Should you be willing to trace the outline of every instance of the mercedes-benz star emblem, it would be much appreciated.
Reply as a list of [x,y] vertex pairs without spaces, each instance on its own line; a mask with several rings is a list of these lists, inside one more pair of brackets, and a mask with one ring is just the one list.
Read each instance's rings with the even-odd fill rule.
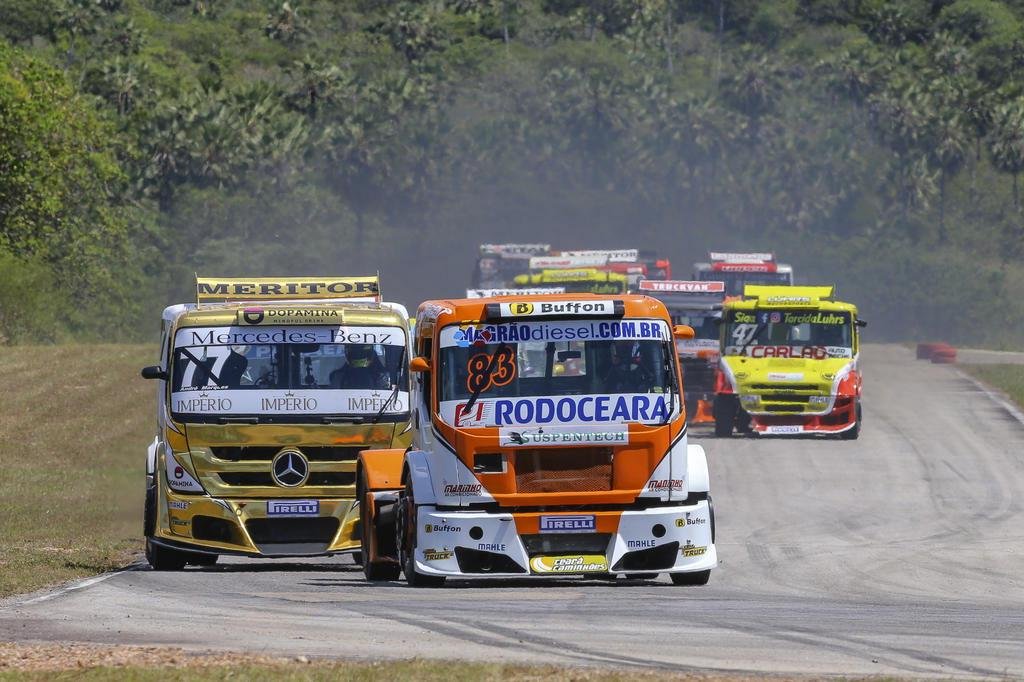
[[305,483],[309,476],[309,463],[305,456],[297,450],[286,449],[279,452],[275,457],[272,463],[272,477],[275,483],[283,487],[297,487]]

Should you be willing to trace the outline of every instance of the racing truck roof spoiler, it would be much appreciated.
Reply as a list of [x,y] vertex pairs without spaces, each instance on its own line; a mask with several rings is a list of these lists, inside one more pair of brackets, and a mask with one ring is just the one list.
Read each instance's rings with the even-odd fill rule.
[[775,262],[774,254],[770,252],[752,252],[748,253],[742,252],[719,252],[709,251],[708,254],[709,261],[714,262],[756,263],[759,262]]
[[209,278],[196,276],[196,289],[197,305],[208,303],[253,302],[279,302],[316,300],[322,302],[336,300],[379,303],[381,299],[379,275],[351,277],[290,277],[268,278]]
[[535,256],[548,254],[551,250],[551,244],[535,243],[509,243],[505,244],[480,244],[480,255],[496,255],[511,258],[527,258]]
[[500,296],[529,295],[565,294],[565,287],[541,287],[517,289],[513,288],[466,289],[466,298],[487,298]]
[[639,261],[640,255],[639,249],[632,249],[596,250],[567,250],[561,251],[559,255],[565,257],[605,257],[607,263],[635,263]]
[[834,301],[834,285],[810,286],[780,286],[758,285],[745,285],[744,290],[744,300],[757,300],[757,305],[774,306],[801,307],[805,306],[812,307],[816,305],[821,301]]

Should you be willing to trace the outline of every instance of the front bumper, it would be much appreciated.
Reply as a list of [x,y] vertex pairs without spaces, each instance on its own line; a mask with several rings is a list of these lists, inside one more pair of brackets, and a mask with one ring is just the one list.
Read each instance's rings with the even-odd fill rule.
[[756,435],[788,435],[811,434],[829,435],[842,433],[855,427],[857,418],[855,398],[839,397],[833,399],[826,410],[820,413],[812,413],[794,414],[750,411],[751,420],[750,428]]
[[619,516],[615,533],[520,533],[517,529],[517,513],[458,512],[440,511],[430,505],[417,508],[416,570],[421,574],[464,578],[483,577],[549,577],[556,575],[695,572],[714,568],[717,564],[717,553],[712,537],[712,517],[708,501],[704,500],[692,505],[617,512],[597,512]]
[[352,499],[330,499],[302,500],[286,498],[264,499],[215,498],[203,495],[181,495],[164,487],[157,501],[158,521],[153,539],[158,544],[188,551],[268,557],[320,556],[358,550],[358,507]]

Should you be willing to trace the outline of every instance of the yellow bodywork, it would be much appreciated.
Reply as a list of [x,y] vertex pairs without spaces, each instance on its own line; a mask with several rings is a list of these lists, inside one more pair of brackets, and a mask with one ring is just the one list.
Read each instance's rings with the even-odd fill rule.
[[855,369],[859,350],[859,337],[856,324],[857,310],[856,305],[832,299],[832,286],[771,286],[747,285],[744,291],[744,298],[725,302],[722,319],[741,321],[740,314],[747,313],[751,323],[756,323],[758,311],[766,310],[810,314],[844,313],[850,315],[852,348],[849,357],[801,357],[730,355],[723,325],[722,364],[741,400],[742,407],[750,414],[764,414],[811,415],[831,412],[839,382]]
[[558,284],[565,287],[567,292],[578,293],[611,294],[625,294],[629,282],[627,276],[620,273],[605,271],[595,268],[572,268],[570,269],[546,269],[536,273],[519,275],[514,278],[514,286],[519,288]]

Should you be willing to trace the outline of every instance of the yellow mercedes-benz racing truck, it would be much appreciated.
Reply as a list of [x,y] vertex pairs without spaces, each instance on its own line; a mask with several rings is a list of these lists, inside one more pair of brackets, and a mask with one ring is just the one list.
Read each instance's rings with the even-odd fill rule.
[[157,570],[176,570],[188,565],[211,565],[223,554],[271,557],[324,555],[359,551],[358,506],[354,504],[357,453],[368,448],[405,448],[410,442],[408,361],[409,335],[408,314],[403,306],[380,301],[378,277],[324,277],[320,278],[197,278],[197,303],[173,305],[163,310],[159,364],[142,369],[142,377],[157,381],[157,430],[147,455],[144,527],[147,561]]
[[714,406],[715,431],[717,436],[730,436],[735,429],[759,435],[798,434],[837,435],[846,439],[857,439],[862,422],[861,403],[862,378],[859,366],[859,328],[865,326],[853,304],[835,300],[832,286],[768,286],[746,285],[742,300],[726,301],[722,321],[720,370],[716,378]]

